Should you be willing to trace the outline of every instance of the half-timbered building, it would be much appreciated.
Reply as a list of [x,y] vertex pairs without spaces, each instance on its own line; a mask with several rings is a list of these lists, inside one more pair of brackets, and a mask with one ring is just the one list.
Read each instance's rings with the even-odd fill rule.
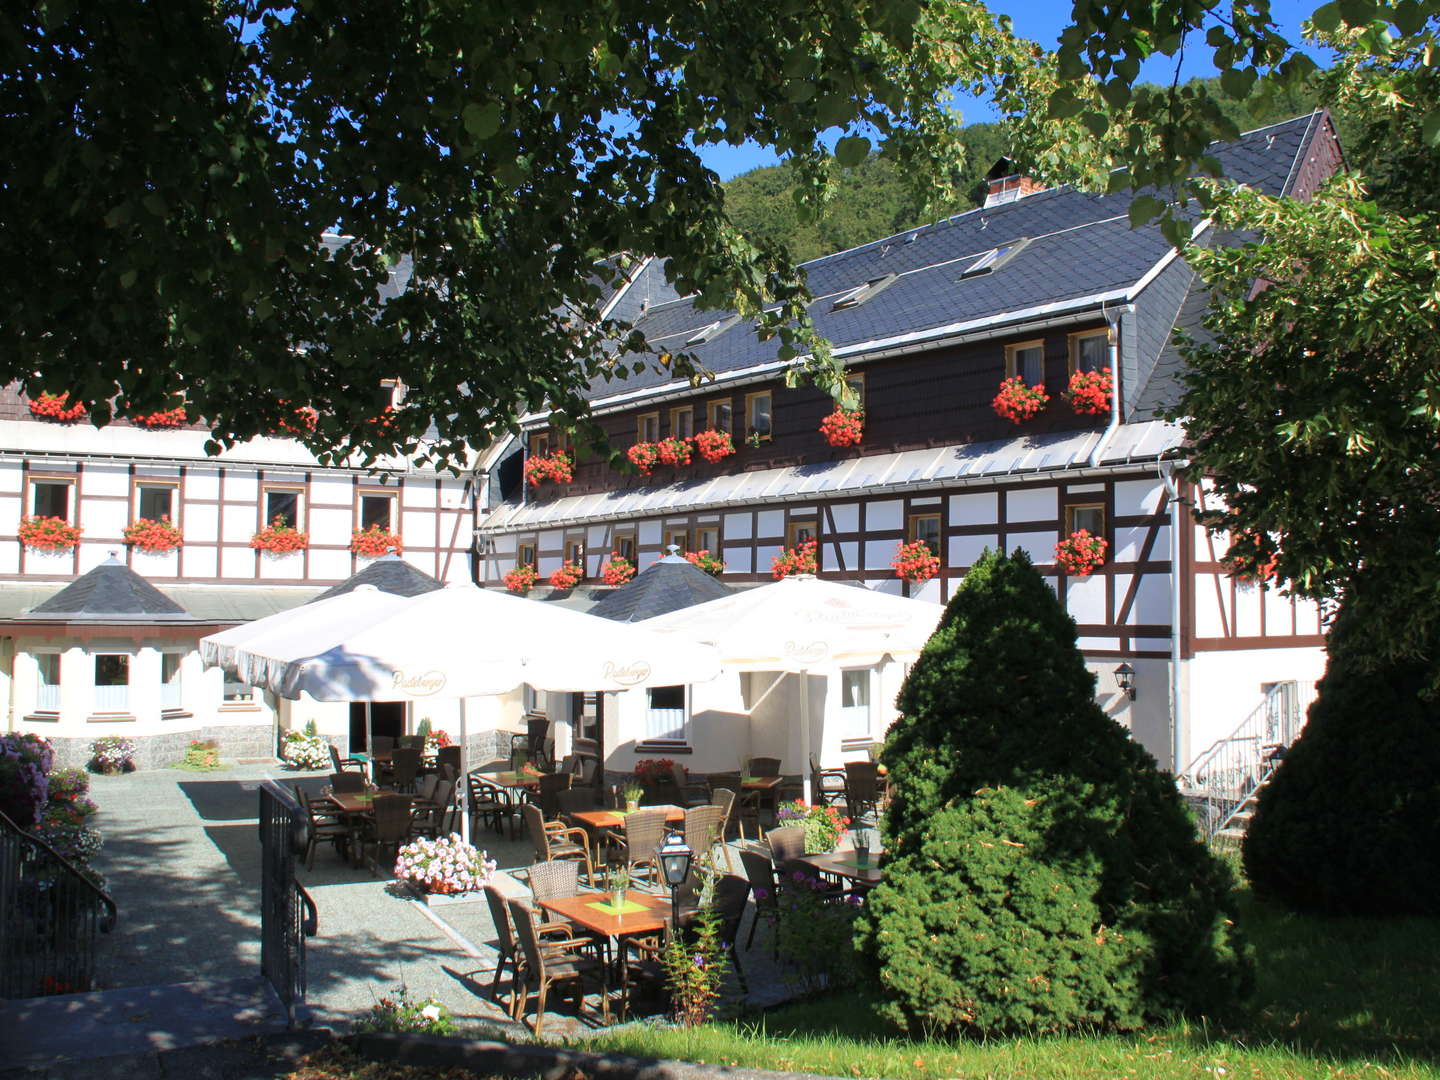
[[[815,323],[845,362],[865,415],[859,445],[832,447],[820,428],[835,403],[813,388],[786,388],[773,343],[761,343],[742,321],[674,294],[658,261],[642,262],[611,301],[612,311],[632,317],[657,351],[693,352],[713,377],[697,387],[660,370],[592,387],[591,405],[615,446],[688,438],[708,429],[730,433],[734,453],[636,474],[580,457],[568,482],[511,483],[477,530],[481,577],[493,585],[519,564],[533,564],[543,578],[566,562],[579,562],[593,581],[613,551],[648,566],[670,545],[720,553],[727,584],[769,581],[776,556],[808,539],[817,540],[820,575],[943,603],[984,548],[1025,549],[1074,616],[1101,702],[1167,767],[1177,768],[1237,725],[1273,683],[1319,677],[1323,618],[1315,605],[1234,581],[1222,563],[1225,547],[1193,522],[1205,494],[1174,474],[1185,453],[1184,432],[1159,414],[1179,397],[1177,329],[1196,328],[1207,304],[1203,284],[1154,227],[1131,228],[1129,194],[1096,195],[1066,188],[1040,190],[999,177],[984,207],[805,264]],[[1342,161],[1332,121],[1319,113],[1259,129],[1213,149],[1229,178],[1271,194],[1306,198]],[[1082,528],[1108,542],[1103,565],[1083,577],[1057,564],[1056,543]],[[1016,424],[992,406],[1003,380],[1014,376],[1049,393],[1044,410]],[[919,585],[901,581],[891,564],[900,543],[921,539],[941,558],[939,575]],[[1076,371],[1111,376],[1111,394],[1096,413],[1077,412],[1064,395]],[[538,414],[525,422],[522,451],[531,460],[565,448],[567,435]],[[1201,243],[1226,243],[1202,220],[1194,226]],[[1123,664],[1133,671],[1133,694],[1116,682]],[[684,734],[659,747],[684,753]]]

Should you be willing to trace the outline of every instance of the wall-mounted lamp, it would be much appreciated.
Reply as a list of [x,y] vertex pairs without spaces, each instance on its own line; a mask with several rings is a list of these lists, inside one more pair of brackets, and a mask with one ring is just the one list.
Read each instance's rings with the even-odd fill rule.
[[1123,663],[1114,670],[1114,675],[1117,685],[1122,692],[1126,693],[1131,701],[1136,700],[1135,677],[1135,670],[1127,663]]

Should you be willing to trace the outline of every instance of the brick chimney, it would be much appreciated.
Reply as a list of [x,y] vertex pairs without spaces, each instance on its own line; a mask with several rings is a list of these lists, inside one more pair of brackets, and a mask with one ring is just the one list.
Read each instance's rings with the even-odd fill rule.
[[987,191],[984,206],[988,207],[1015,201],[1031,193],[1046,189],[1044,184],[1018,172],[1017,167],[1010,158],[1001,157],[986,175]]

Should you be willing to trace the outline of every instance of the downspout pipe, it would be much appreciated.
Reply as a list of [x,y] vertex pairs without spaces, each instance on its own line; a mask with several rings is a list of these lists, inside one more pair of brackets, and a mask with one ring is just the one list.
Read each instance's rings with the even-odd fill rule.
[[1109,362],[1112,385],[1110,419],[1105,429],[1089,455],[1089,465],[1094,468],[1098,465],[1121,422],[1120,329],[1122,316],[1132,314],[1135,309],[1134,304],[1126,304],[1112,308],[1101,307],[1108,326]]
[[1172,772],[1177,776],[1187,764],[1188,723],[1183,692],[1181,661],[1181,590],[1185,584],[1181,577],[1181,534],[1184,518],[1177,485],[1174,479],[1174,462],[1157,462],[1157,472],[1167,491],[1170,505],[1170,563],[1171,567],[1170,614],[1171,623],[1170,642],[1170,699],[1172,758]]

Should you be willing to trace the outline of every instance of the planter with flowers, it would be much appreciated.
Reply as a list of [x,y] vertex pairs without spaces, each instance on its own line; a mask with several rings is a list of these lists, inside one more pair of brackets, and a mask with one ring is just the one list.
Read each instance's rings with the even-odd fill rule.
[[892,562],[897,577],[910,583],[917,584],[930,580],[939,572],[941,564],[939,557],[932,552],[928,544],[921,539],[899,544]]
[[29,411],[37,417],[63,423],[73,422],[86,415],[87,410],[83,403],[68,404],[68,393],[54,394],[42,392],[29,402]]
[[636,576],[636,568],[630,561],[617,553],[612,552],[610,558],[601,568],[601,579],[606,586],[620,586],[626,584]]
[[292,730],[285,733],[281,750],[281,756],[285,765],[294,769],[311,771],[331,768],[330,744],[318,734]]
[[669,437],[656,444],[657,455],[659,462],[665,465],[678,467],[691,465],[693,458],[693,448],[689,438]]
[[451,895],[478,892],[491,881],[498,867],[498,862],[462,839],[458,833],[435,839],[421,838],[399,849],[394,871],[397,880],[405,882],[422,895]]
[[538,578],[538,573],[534,567],[529,565],[517,566],[517,567],[503,576],[503,581],[507,590],[518,595],[525,595],[535,585]]
[[1075,413],[1083,415],[1104,415],[1110,413],[1113,385],[1110,371],[1085,372],[1076,370],[1071,376],[1068,388],[1065,394]]
[[1230,547],[1221,561],[1233,579],[1243,585],[1265,585],[1274,577],[1278,561],[1278,550],[1268,536],[1250,532],[1234,532],[1231,537]]
[[698,551],[685,553],[684,558],[698,569],[713,576],[720,576],[725,570],[727,564],[719,557],[710,553],[708,549],[703,549]]
[[141,518],[125,528],[123,535],[126,544],[144,551],[155,553],[162,553],[177,549],[183,544],[183,538],[180,530],[166,518],[156,520]]
[[1039,414],[1051,400],[1042,385],[1027,386],[1021,376],[1017,375],[1002,381],[999,392],[992,402],[992,407],[997,414],[1013,423],[1021,423]]
[[119,736],[103,736],[91,742],[92,764],[97,771],[107,775],[117,775],[133,769],[133,759],[136,752],[135,744],[129,739]]
[[737,451],[730,432],[714,429],[707,429],[697,433],[693,440],[697,450],[705,461],[714,464],[733,454]]
[[[314,433],[318,423],[318,412],[314,408],[303,406],[291,409],[276,422],[274,432],[297,437],[301,437]],[[283,408],[289,405],[285,402],[279,402]]]
[[149,414],[132,417],[134,423],[151,429],[166,428],[176,428],[184,425],[187,421],[186,409],[182,406]]
[[652,442],[638,442],[627,448],[627,459],[636,466],[641,475],[649,476],[659,460],[659,445]]
[[1103,538],[1091,535],[1086,529],[1078,529],[1059,541],[1055,548],[1055,562],[1068,574],[1078,577],[1087,577],[1103,563],[1108,544]]
[[378,525],[373,525],[366,529],[352,531],[351,552],[363,557],[377,558],[389,553],[400,554],[403,550],[401,538]]
[[818,566],[817,543],[813,538],[801,542],[793,548],[787,548],[772,560],[772,575],[774,579],[779,580],[795,574],[816,574]]
[[287,524],[282,516],[277,516],[269,526],[261,530],[252,537],[249,544],[252,548],[276,556],[302,551],[308,546],[308,534],[297,530]]
[[819,429],[831,447],[850,447],[860,444],[863,438],[864,414],[862,410],[848,410],[838,407],[822,420]]
[[676,762],[672,759],[663,758],[661,759],[640,759],[635,762],[634,771],[635,778],[644,788],[652,789],[665,785],[675,785]]
[[81,527],[69,524],[64,518],[40,516],[21,518],[18,529],[18,537],[24,546],[42,551],[61,552],[72,549],[78,544],[81,534]]
[[454,741],[445,729],[433,729],[424,735],[425,741],[423,751],[426,756],[434,756],[441,749],[454,745]]
[[572,589],[585,579],[585,571],[581,564],[573,562],[566,562],[553,572],[548,579],[552,587],[559,589]]
[[569,452],[562,450],[548,456],[532,456],[525,462],[524,473],[526,481],[532,488],[546,482],[567,483],[573,481],[573,458]]
[[806,853],[826,853],[834,850],[845,827],[850,824],[850,819],[841,815],[832,805],[811,805],[799,800],[782,803],[777,812],[777,818],[782,825],[801,825],[804,829]]

